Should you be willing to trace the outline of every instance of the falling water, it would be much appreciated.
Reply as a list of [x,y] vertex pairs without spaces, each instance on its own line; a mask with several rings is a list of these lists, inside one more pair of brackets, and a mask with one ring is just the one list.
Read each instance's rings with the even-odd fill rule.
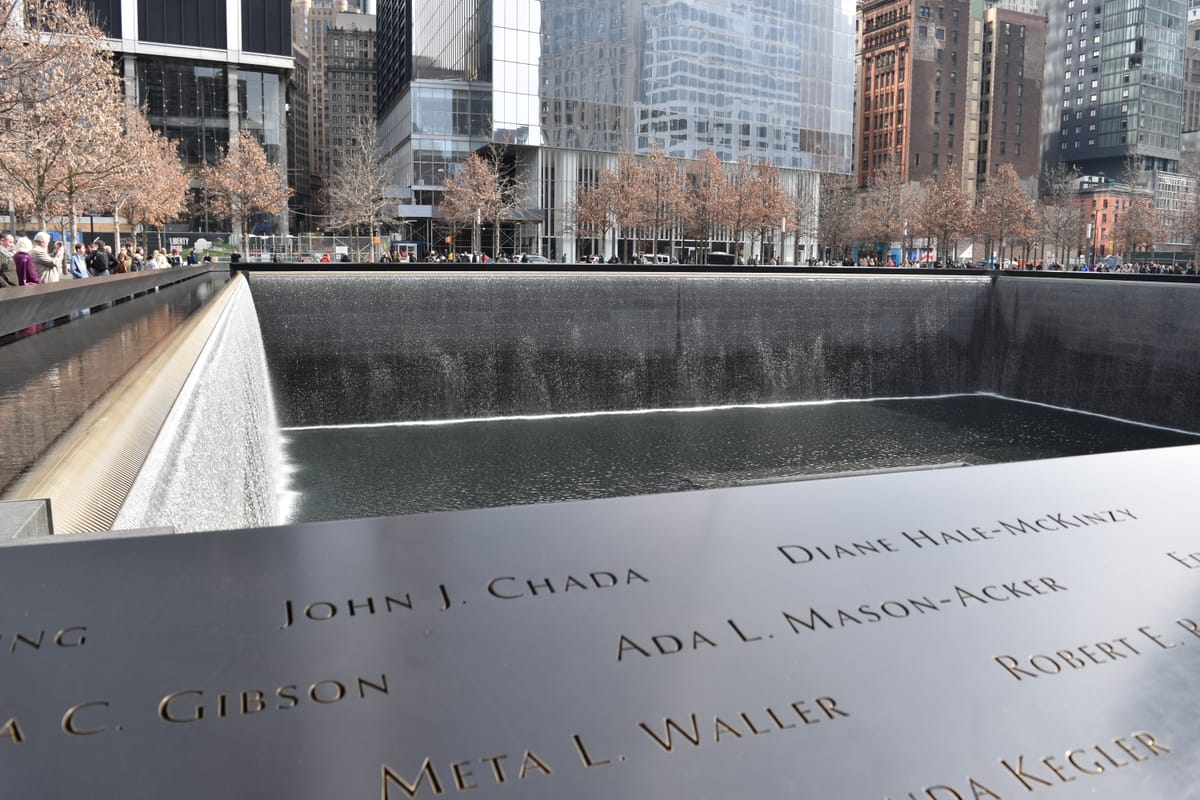
[[261,331],[250,290],[243,281],[231,289],[233,294],[188,378],[117,519],[114,529],[172,526],[179,532],[273,525],[288,515],[287,467],[278,430],[275,404],[269,380]]

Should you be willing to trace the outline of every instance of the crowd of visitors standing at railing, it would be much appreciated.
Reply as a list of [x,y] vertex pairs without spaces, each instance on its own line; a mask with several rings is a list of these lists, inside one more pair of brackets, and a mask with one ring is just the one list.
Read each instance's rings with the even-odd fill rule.
[[48,232],[38,232],[31,238],[24,236],[16,237],[10,233],[0,234],[0,287],[40,284],[99,276],[182,266],[183,261],[177,249],[170,253],[156,248],[148,257],[140,246],[125,245],[114,253],[113,248],[98,238],[87,247],[81,243],[75,244],[69,256],[62,241],[52,242]]

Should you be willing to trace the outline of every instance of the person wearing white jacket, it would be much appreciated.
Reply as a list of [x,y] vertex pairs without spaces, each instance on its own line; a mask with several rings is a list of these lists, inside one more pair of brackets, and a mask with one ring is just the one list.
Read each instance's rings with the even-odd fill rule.
[[60,281],[62,277],[62,252],[61,247],[53,256],[49,251],[50,238],[48,233],[40,231],[33,238],[33,246],[31,254],[39,278],[42,283],[51,283]]

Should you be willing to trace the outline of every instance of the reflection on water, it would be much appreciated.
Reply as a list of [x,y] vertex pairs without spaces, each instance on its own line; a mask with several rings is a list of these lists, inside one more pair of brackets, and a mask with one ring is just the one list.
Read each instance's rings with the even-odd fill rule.
[[[0,492],[9,486],[103,394],[161,340],[167,336],[229,280],[227,275],[213,272],[95,312],[78,314],[68,323],[42,327],[0,347]],[[86,475],[77,477],[82,482],[90,479]]]
[[547,419],[483,421],[446,425],[286,431],[288,455],[296,470],[291,482],[299,494],[295,521],[313,521],[641,494],[727,486],[839,472],[956,463],[997,463],[1198,443],[1195,436],[986,396],[840,403],[821,405]]

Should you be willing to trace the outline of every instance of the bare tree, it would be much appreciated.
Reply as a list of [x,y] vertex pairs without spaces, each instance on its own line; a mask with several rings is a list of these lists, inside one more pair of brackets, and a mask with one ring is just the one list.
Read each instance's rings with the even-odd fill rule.
[[705,245],[700,255],[700,263],[707,263],[707,255],[717,230],[727,226],[731,213],[732,198],[725,169],[712,149],[702,152],[697,160],[689,163],[687,173],[689,188],[687,192],[688,202],[684,212],[684,233],[690,238],[703,241]]
[[[589,238],[604,239],[610,231],[615,231],[616,221],[615,199],[617,195],[616,176],[612,171],[603,171],[592,183],[580,185],[573,211],[573,224],[577,235]],[[612,251],[616,251],[616,244],[614,240]]]
[[894,242],[901,242],[902,254],[907,252],[910,223],[917,205],[917,191],[915,185],[905,182],[902,166],[890,159],[873,173],[863,199],[859,231],[865,241],[883,245],[885,249]]
[[14,195],[20,196],[42,228],[50,216],[69,211],[81,176],[112,165],[112,154],[122,152],[118,144],[125,98],[110,55],[103,47],[103,35],[86,16],[59,0],[26,0],[15,7],[4,6],[5,25],[0,34],[0,108],[7,108],[0,137],[0,169]]
[[948,168],[922,182],[923,193],[916,210],[916,230],[935,240],[943,264],[947,266],[954,255],[956,241],[970,230],[972,213],[971,199],[963,189],[961,172]]
[[785,189],[778,168],[765,162],[759,161],[754,164],[750,177],[750,184],[747,198],[749,205],[747,222],[760,244],[760,251],[765,244],[769,233],[780,230],[793,208],[792,200]]
[[0,116],[5,118],[34,102],[54,99],[57,93],[75,95],[76,87],[67,80],[58,80],[57,76],[65,74],[85,74],[94,69],[93,56],[100,49],[104,34],[93,22],[92,18],[75,3],[68,0],[0,0]]
[[821,256],[828,250],[834,256],[840,251],[844,256],[851,241],[857,230],[860,213],[860,196],[854,176],[826,173],[821,176],[819,199],[818,228],[818,239]]
[[1126,262],[1132,262],[1135,251],[1151,249],[1162,237],[1162,226],[1152,198],[1139,196],[1127,201],[1125,208],[1115,213],[1112,232],[1115,251],[1122,253]]
[[[335,226],[353,228],[366,227],[373,239],[378,232],[381,224],[387,217],[388,203],[383,193],[390,182],[384,153],[379,146],[375,121],[361,118],[351,127],[348,144],[338,149],[333,160],[334,170],[326,188],[328,208]],[[376,253],[372,246],[372,257]]]
[[644,161],[642,167],[646,190],[638,194],[647,203],[643,213],[649,239],[656,242],[669,238],[670,251],[674,250],[676,232],[684,204],[683,178],[679,168],[678,160],[669,158],[659,149],[655,149]]
[[469,224],[472,228],[472,252],[481,252],[481,227],[484,221],[496,221],[504,205],[504,201],[499,174],[494,162],[476,153],[470,153],[458,173],[447,178],[444,184],[445,190],[442,198],[441,213],[453,221]]
[[180,159],[177,144],[155,131],[150,131],[145,147],[139,158],[142,163],[137,171],[140,180],[130,195],[127,216],[131,223],[158,229],[158,247],[163,248],[163,227],[179,218],[187,209],[188,190],[190,178]]
[[644,169],[632,155],[621,154],[614,175],[615,195],[613,199],[613,206],[616,220],[623,234],[637,236],[638,229],[646,223],[646,210],[649,206]]
[[1192,154],[1182,158],[1180,170],[1190,181],[1189,192],[1179,217],[1178,224],[1181,237],[1195,248],[1193,267],[1200,272],[1200,156]]
[[988,181],[980,197],[976,211],[975,226],[977,232],[996,245],[1000,262],[1004,257],[1004,248],[1006,241],[1010,246],[1015,241],[1031,235],[1037,223],[1037,214],[1035,205],[1011,164],[1003,164]]
[[1044,241],[1048,242],[1057,256],[1069,258],[1074,255],[1085,235],[1085,216],[1079,201],[1077,187],[1080,177],[1079,171],[1060,163],[1044,171],[1042,177],[1042,200],[1040,206],[1040,225]]
[[815,172],[806,172],[801,174],[795,185],[790,198],[789,222],[794,235],[793,245],[795,263],[800,264],[801,239],[815,239],[819,232],[819,186],[820,174]]
[[[121,220],[125,219],[134,225],[147,201],[146,196],[152,192],[159,170],[174,171],[160,162],[159,157],[169,145],[159,133],[153,130],[144,116],[134,109],[123,121],[124,131],[121,143],[121,152],[131,154],[116,169],[90,191],[93,207],[109,209],[113,215],[115,244],[119,249],[121,242]],[[186,194],[186,178],[182,186]]]
[[1137,196],[1137,191],[1144,181],[1146,161],[1143,156],[1132,153],[1126,156],[1122,170],[1121,181],[1126,193],[1125,208],[1114,213],[1114,222],[1111,231],[1114,251],[1122,254],[1126,262],[1131,262],[1135,251],[1149,249],[1163,236],[1164,227],[1151,198]]
[[730,205],[726,226],[731,232],[735,251],[740,256],[744,255],[745,235],[754,229],[755,221],[753,217],[754,203],[754,194],[756,187],[756,163],[749,159],[741,158],[732,167],[729,182]]
[[1128,153],[1124,159],[1120,180],[1131,196],[1134,189],[1142,184],[1146,162],[1145,157],[1134,153]]
[[229,218],[233,224],[233,239],[239,242],[244,234],[249,232],[250,220],[254,214],[278,215],[286,211],[291,191],[284,183],[282,172],[278,166],[269,162],[265,152],[253,134],[240,130],[223,151],[221,161],[215,166],[204,166],[199,175],[207,192],[210,209],[215,216]]

